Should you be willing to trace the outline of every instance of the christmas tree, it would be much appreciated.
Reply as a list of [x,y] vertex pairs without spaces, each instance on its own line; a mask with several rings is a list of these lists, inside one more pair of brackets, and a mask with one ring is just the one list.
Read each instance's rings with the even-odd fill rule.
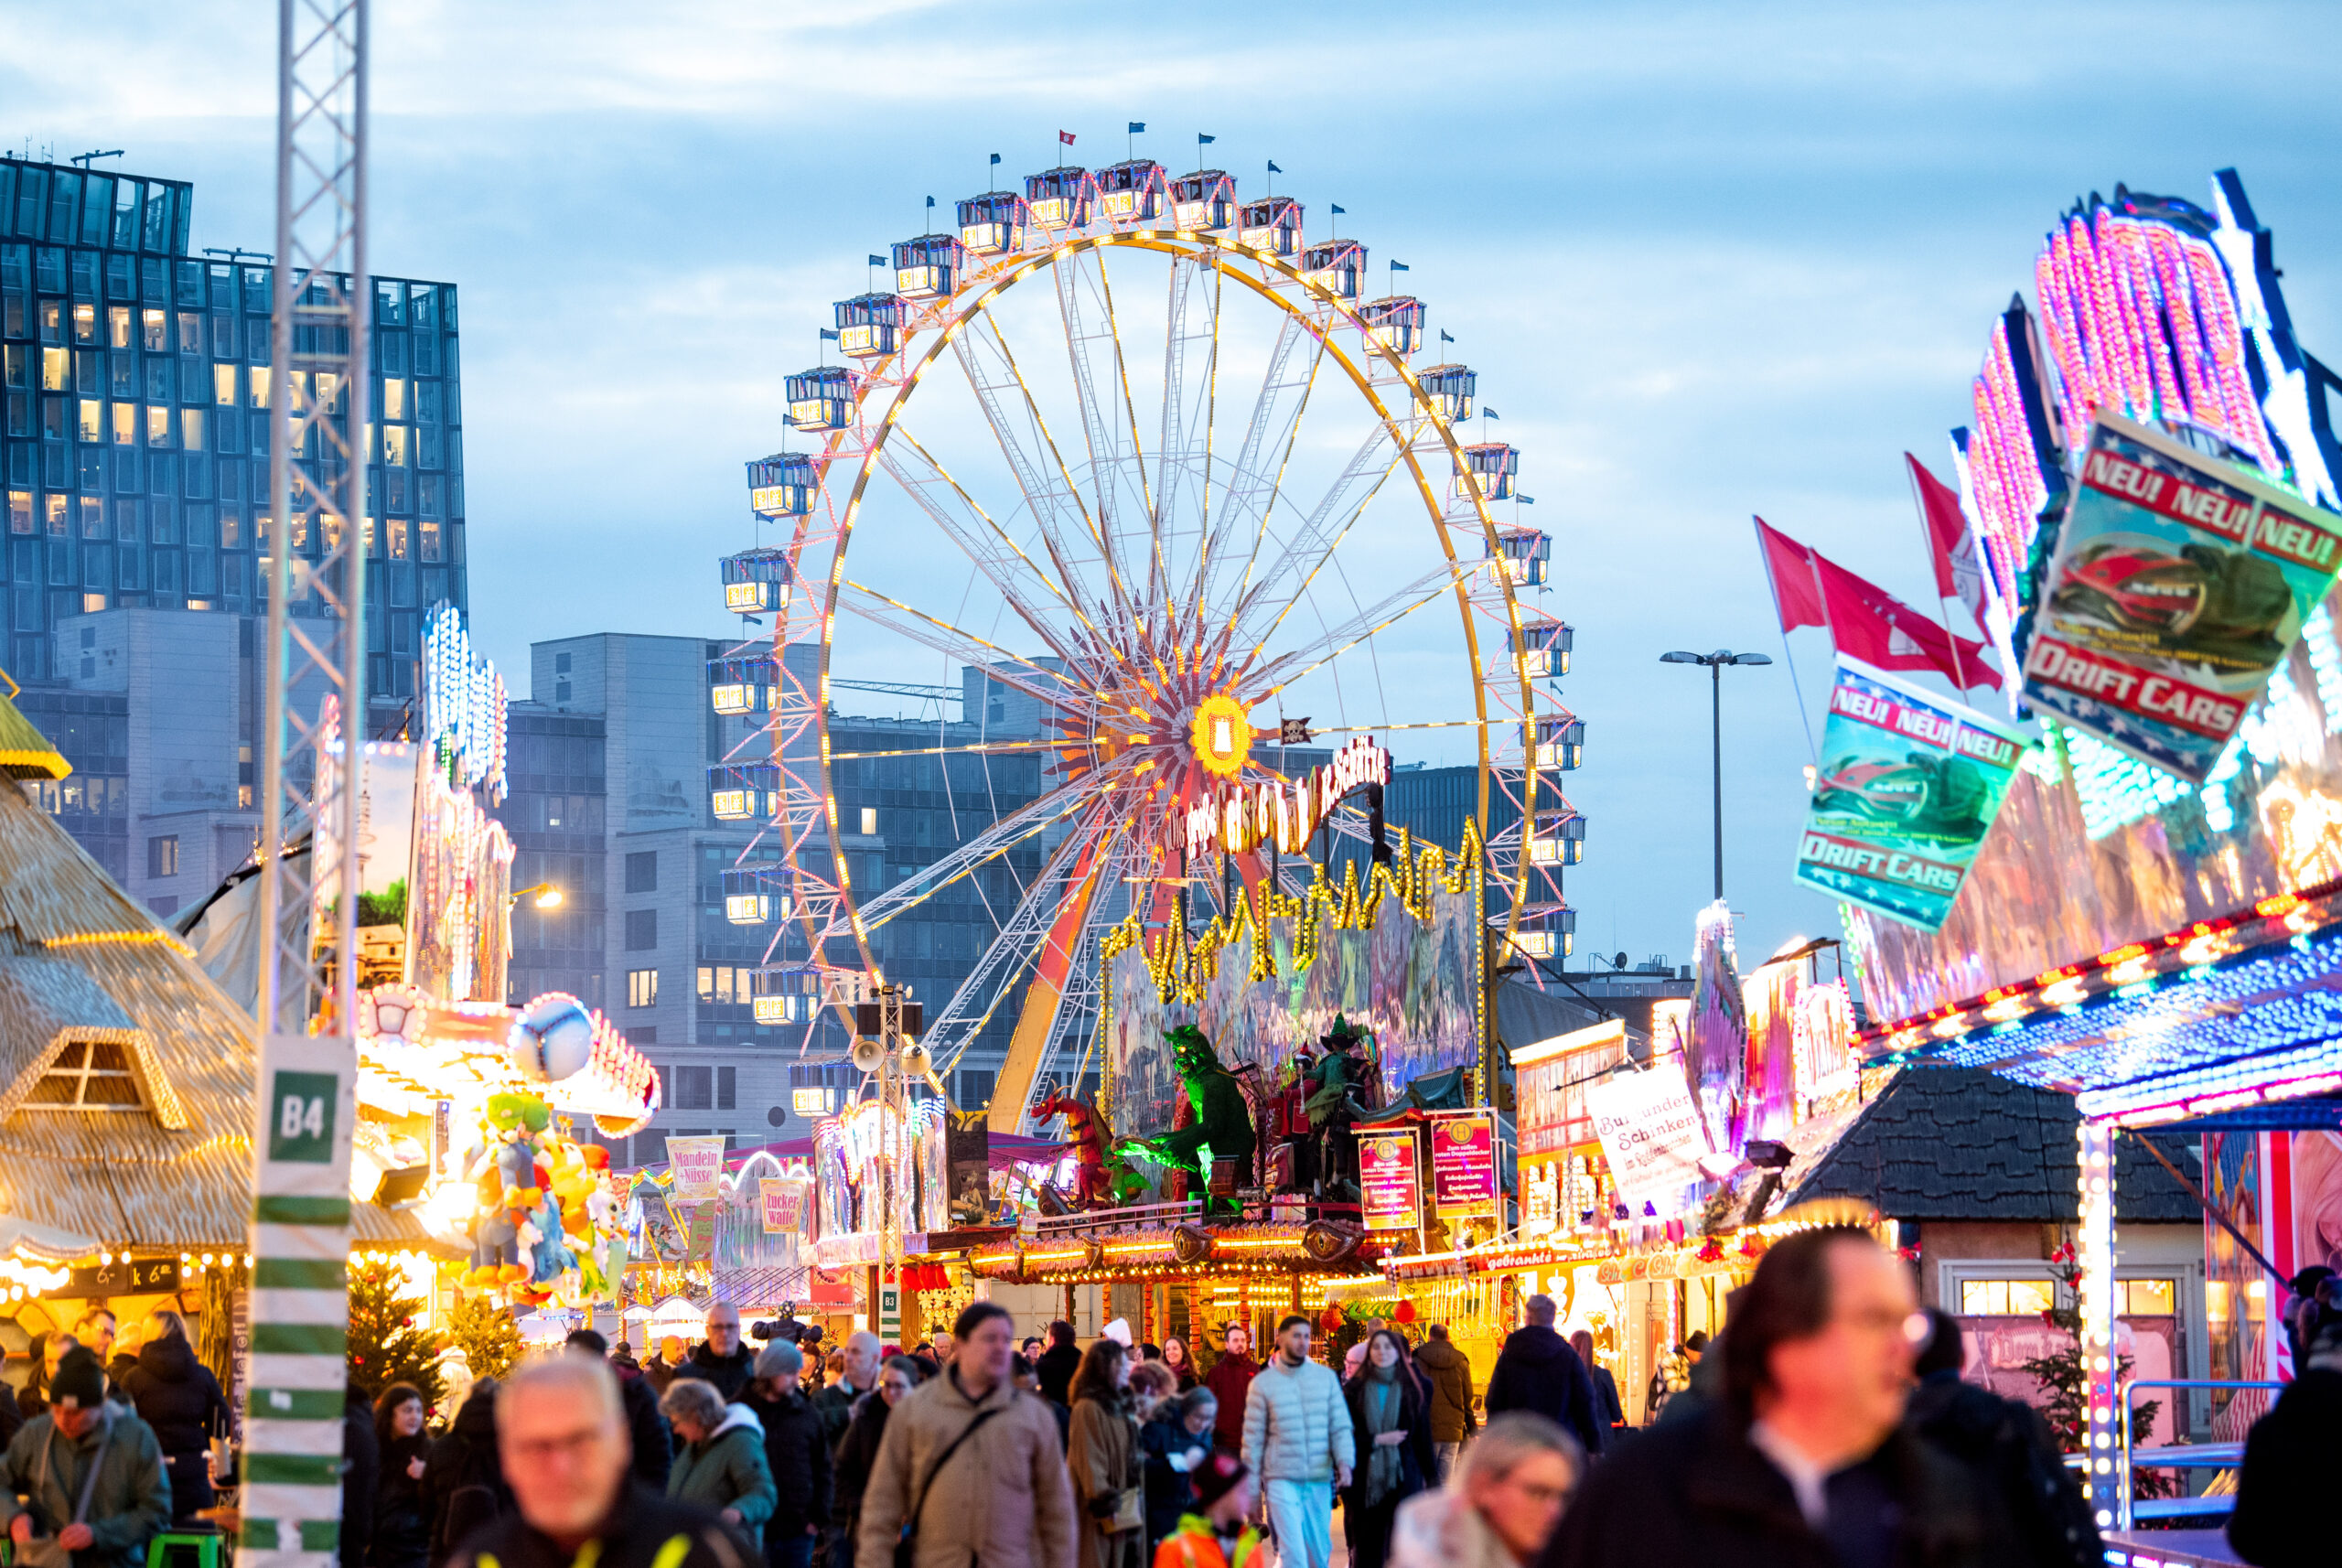
[[521,1342],[512,1316],[483,1294],[460,1299],[448,1318],[449,1339],[464,1351],[467,1364],[476,1378],[503,1380],[521,1359]]
[[435,1359],[440,1343],[417,1325],[426,1305],[423,1298],[401,1294],[407,1282],[403,1266],[395,1259],[370,1256],[358,1259],[349,1269],[348,1351],[349,1380],[374,1397],[393,1383],[408,1383],[422,1391],[427,1408],[436,1403],[442,1392],[441,1374]]

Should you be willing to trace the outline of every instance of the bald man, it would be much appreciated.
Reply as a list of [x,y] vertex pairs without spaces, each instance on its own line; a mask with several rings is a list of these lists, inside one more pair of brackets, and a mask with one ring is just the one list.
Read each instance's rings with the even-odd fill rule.
[[457,1543],[448,1568],[569,1568],[579,1562],[611,1568],[751,1568],[752,1560],[711,1514],[629,1485],[630,1444],[619,1389],[611,1370],[598,1359],[567,1355],[527,1365],[499,1387],[495,1403],[499,1454],[516,1507]]

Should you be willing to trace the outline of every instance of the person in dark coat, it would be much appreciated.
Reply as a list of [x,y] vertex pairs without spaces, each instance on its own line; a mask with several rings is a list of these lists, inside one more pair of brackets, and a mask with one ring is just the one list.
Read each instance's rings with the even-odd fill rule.
[[1195,1490],[1190,1478],[1213,1451],[1217,1401],[1209,1390],[1198,1387],[1160,1402],[1138,1430],[1138,1450],[1142,1462],[1146,1538],[1145,1562],[1153,1562],[1155,1545],[1176,1530],[1181,1518],[1195,1508]]
[[[606,1359],[618,1380],[631,1442],[631,1472],[636,1479],[663,1495],[674,1454],[671,1430],[659,1405],[659,1396],[641,1371],[610,1355]],[[606,1339],[596,1330],[580,1329],[570,1333],[565,1343],[570,1353],[597,1359],[605,1359]]]
[[1477,1423],[1474,1406],[1472,1372],[1469,1359],[1451,1340],[1445,1324],[1430,1325],[1425,1343],[1416,1351],[1413,1361],[1428,1383],[1428,1405],[1434,1455],[1434,1473],[1426,1478],[1433,1485],[1445,1485],[1463,1444],[1474,1436]]
[[338,1538],[338,1559],[342,1568],[360,1568],[367,1563],[373,1534],[374,1502],[380,1477],[381,1455],[373,1423],[373,1401],[364,1389],[352,1382],[346,1384],[344,1427],[341,1517]]
[[53,1372],[57,1356],[50,1353],[51,1339],[67,1337],[43,1333],[31,1336],[27,1350],[30,1365],[24,1388],[16,1391],[15,1402],[20,1423],[46,1412],[48,1407],[46,1393],[48,1379]]
[[149,1316],[147,1337],[134,1365],[124,1380],[124,1387],[142,1420],[155,1431],[170,1472],[175,1524],[190,1520],[198,1509],[211,1507],[214,1496],[209,1473],[209,1441],[231,1432],[231,1412],[215,1374],[196,1357],[182,1317],[177,1311],[159,1309]]
[[1907,1330],[1917,1303],[1908,1268],[1861,1230],[1826,1226],[1777,1240],[1741,1294],[1724,1348],[1725,1397],[1695,1419],[1659,1423],[1592,1466],[1541,1561],[1544,1568],[1983,1568],[2011,1561],[2014,1549],[1962,1465],[1928,1444],[1903,1421],[1915,1356]]
[[1593,1380],[1595,1393],[1595,1412],[1596,1420],[1614,1433],[1623,1427],[1625,1419],[1622,1402],[1614,1375],[1597,1362],[1593,1336],[1589,1330],[1578,1329],[1569,1337],[1571,1346]]
[[2002,1510],[2007,1529],[2024,1545],[2026,1568],[2101,1568],[2105,1552],[2090,1506],[2044,1419],[2034,1407],[1961,1380],[1966,1352],[1959,1321],[1941,1308],[1928,1308],[1929,1338],[1915,1364],[1919,1381],[1910,1400],[1906,1422],[1939,1449],[1967,1465],[1980,1491]]
[[455,1546],[471,1531],[502,1516],[511,1506],[511,1495],[505,1483],[498,1447],[495,1412],[497,1383],[491,1377],[477,1380],[446,1433],[429,1447],[422,1486],[423,1501],[431,1523],[431,1563],[445,1563]]
[[2236,1506],[2227,1528],[2228,1541],[2245,1561],[2262,1568],[2301,1568],[2335,1562],[2337,1550],[2332,1486],[2342,1472],[2342,1316],[2327,1309],[2308,1327],[2302,1370],[2247,1434]]
[[420,1390],[409,1383],[393,1383],[385,1388],[374,1403],[373,1420],[380,1466],[374,1496],[373,1533],[370,1557],[371,1568],[425,1568],[429,1556],[429,1519],[423,1501],[421,1481],[426,1468],[425,1455],[430,1441],[424,1432],[427,1410]]
[[1070,1384],[1081,1363],[1081,1351],[1076,1347],[1073,1326],[1069,1323],[1058,1319],[1048,1326],[1049,1347],[1035,1363],[1040,1389],[1044,1397],[1060,1405],[1068,1405]]
[[876,1390],[856,1401],[837,1450],[833,1472],[833,1513],[836,1541],[843,1544],[833,1549],[832,1561],[851,1560],[850,1543],[855,1541],[863,1494],[876,1464],[890,1411],[919,1383],[919,1367],[909,1358],[900,1355],[887,1359],[878,1369]]
[[1217,1444],[1234,1454],[1241,1449],[1244,1413],[1250,1385],[1261,1369],[1261,1364],[1251,1356],[1251,1331],[1241,1324],[1230,1324],[1224,1332],[1223,1351],[1202,1378],[1202,1386],[1211,1390],[1219,1402],[1214,1435]]
[[1386,1327],[1372,1333],[1359,1373],[1344,1387],[1355,1446],[1350,1485],[1343,1493],[1343,1532],[1353,1568],[1383,1568],[1389,1555],[1394,1519],[1401,1503],[1423,1490],[1436,1472],[1432,1429],[1423,1381],[1411,1370],[1404,1341]]
[[755,1377],[742,1401],[762,1424],[767,1461],[778,1493],[775,1509],[764,1527],[764,1553],[768,1568],[809,1568],[815,1541],[833,1520],[833,1460],[820,1412],[800,1386],[805,1358],[797,1344],[776,1338],[757,1355]]
[[755,1353],[743,1342],[737,1307],[725,1302],[710,1307],[704,1319],[706,1339],[692,1351],[676,1369],[676,1379],[698,1378],[714,1384],[726,1404],[737,1403],[754,1373]]
[[1593,1380],[1576,1352],[1552,1327],[1557,1307],[1551,1297],[1534,1294],[1523,1304],[1527,1324],[1506,1337],[1483,1394],[1485,1409],[1489,1417],[1515,1408],[1545,1415],[1571,1433],[1589,1454],[1601,1453],[1608,1434],[1606,1424],[1596,1418]]

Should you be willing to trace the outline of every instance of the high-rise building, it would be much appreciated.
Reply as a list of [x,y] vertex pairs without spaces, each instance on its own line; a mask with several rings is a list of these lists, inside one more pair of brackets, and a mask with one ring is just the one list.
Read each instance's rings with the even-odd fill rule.
[[[515,841],[514,887],[551,883],[564,897],[549,910],[524,897],[513,909],[512,995],[565,990],[605,1012],[662,1072],[666,1101],[656,1123],[615,1156],[658,1160],[668,1134],[724,1133],[743,1145],[801,1134],[805,1123],[790,1108],[792,1088],[843,1089],[860,1079],[843,1064],[850,1039],[831,1013],[791,1024],[756,1022],[756,972],[768,963],[804,960],[802,934],[769,917],[735,922],[725,880],[754,837],[750,826],[718,821],[710,811],[704,774],[747,736],[753,717],[718,714],[711,703],[708,668],[730,645],[697,638],[602,634],[533,644],[529,698],[509,708],[510,791],[498,813]],[[833,772],[845,851],[857,888],[891,887],[1039,793],[1039,758],[945,758],[928,753],[841,762]],[[981,956],[1015,899],[1011,876],[1037,875],[1041,850],[1033,845],[876,929],[873,943],[887,974],[939,1010]],[[876,716],[831,722],[840,750],[905,753],[966,743],[960,724]],[[965,1105],[986,1101],[1015,1022],[1004,1008],[972,1046],[950,1090]]]
[[[53,639],[67,618],[124,607],[248,615],[265,613],[274,268],[260,252],[191,250],[192,186],[185,182],[0,157],[0,473],[5,473],[6,593],[0,604],[0,659],[20,682],[66,677],[79,651]],[[396,700],[413,696],[421,613],[436,602],[467,605],[457,295],[452,284],[375,277],[367,455],[369,691]],[[346,390],[296,370],[288,391],[296,403],[315,397],[347,417]],[[323,534],[296,499],[288,548],[314,560]],[[293,605],[294,614],[322,613],[312,596]]]

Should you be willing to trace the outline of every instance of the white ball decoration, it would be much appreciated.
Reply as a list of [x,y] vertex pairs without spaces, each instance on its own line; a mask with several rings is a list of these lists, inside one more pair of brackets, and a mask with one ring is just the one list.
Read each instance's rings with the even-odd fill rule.
[[521,1010],[508,1036],[507,1058],[522,1078],[533,1082],[559,1081],[585,1069],[590,1059],[596,1032],[593,1015],[577,998],[559,992],[537,996]]

